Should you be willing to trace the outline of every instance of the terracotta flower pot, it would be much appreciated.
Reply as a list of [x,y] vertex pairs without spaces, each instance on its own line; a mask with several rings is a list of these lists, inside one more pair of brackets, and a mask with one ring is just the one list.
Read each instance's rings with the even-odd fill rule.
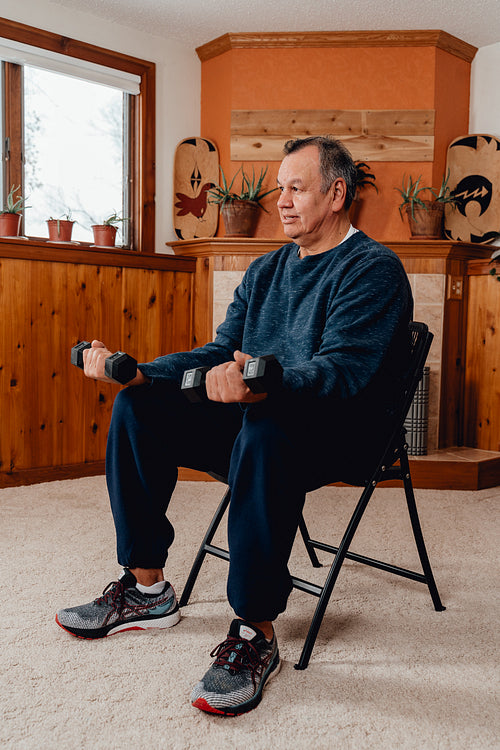
[[49,240],[53,242],[70,242],[71,240],[73,226],[74,222],[67,220],[57,220],[51,219],[47,220]]
[[13,213],[0,213],[0,236],[5,237],[12,237],[19,236],[20,230],[21,214]]
[[92,225],[92,228],[94,236],[94,243],[96,246],[109,247],[115,247],[117,228],[111,225]]
[[225,236],[230,237],[253,237],[256,229],[260,207],[256,202],[235,200],[229,203],[226,203],[221,212],[223,218],[225,230]]
[[442,229],[444,209],[444,202],[424,201],[426,208],[414,206],[413,211],[413,217],[410,206],[406,206],[406,211],[410,228],[411,238],[420,239],[440,239],[442,236]]

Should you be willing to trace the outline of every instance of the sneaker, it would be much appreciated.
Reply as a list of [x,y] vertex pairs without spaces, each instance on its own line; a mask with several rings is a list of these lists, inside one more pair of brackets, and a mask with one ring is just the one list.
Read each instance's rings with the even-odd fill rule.
[[87,604],[60,610],[56,616],[56,622],[65,630],[78,637],[89,639],[102,638],[121,631],[171,627],[179,621],[180,613],[174,590],[167,581],[161,594],[144,594],[136,588],[136,578],[130,571],[125,570],[118,581],[110,583],[105,589],[102,596]]
[[216,647],[211,653],[215,660],[200,682],[194,688],[191,695],[191,704],[204,711],[229,716],[233,716],[244,713],[256,707],[261,700],[263,688],[268,681],[278,673],[281,666],[276,635],[270,643],[258,628],[240,619],[232,621],[227,639]]

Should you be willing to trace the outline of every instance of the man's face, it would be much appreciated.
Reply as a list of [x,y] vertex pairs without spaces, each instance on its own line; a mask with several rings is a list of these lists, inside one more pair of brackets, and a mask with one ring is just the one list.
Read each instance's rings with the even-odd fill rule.
[[281,192],[277,204],[285,235],[301,246],[305,247],[318,241],[329,231],[333,219],[332,204],[333,187],[326,194],[321,191],[321,178],[319,164],[319,152],[317,146],[311,145],[286,156],[283,160],[278,173],[278,186]]

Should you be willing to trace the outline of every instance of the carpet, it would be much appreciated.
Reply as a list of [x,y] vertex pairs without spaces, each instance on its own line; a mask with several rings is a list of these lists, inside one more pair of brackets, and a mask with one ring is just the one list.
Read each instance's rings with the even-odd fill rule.
[[[191,689],[211,663],[209,652],[224,638],[232,614],[225,598],[226,562],[208,558],[178,626],[165,631],[127,632],[98,641],[76,639],[57,627],[53,617],[59,608],[91,601],[119,574],[114,551],[114,533],[103,476],[0,490],[0,573],[4,592],[0,636],[1,696],[0,747],[18,750],[65,748],[72,750],[147,750],[324,748],[454,750],[498,748],[500,732],[498,713],[498,534],[496,524],[500,487],[476,492],[419,490],[416,495],[428,551],[446,612],[436,613],[426,586],[347,561],[341,573],[306,671],[294,670],[316,599],[301,592],[293,591],[287,611],[275,623],[284,667],[264,692],[263,701],[256,710],[234,719],[212,716],[193,709],[188,700]],[[419,570],[401,490],[377,488],[351,549]],[[179,482],[169,512],[177,532],[167,567],[167,575],[179,594],[205,529],[221,495],[221,486],[212,482]],[[337,539],[359,494],[357,489],[328,487],[310,494],[305,517],[313,535]],[[312,570],[302,545],[295,543],[290,566],[294,575],[322,582],[325,570]]]

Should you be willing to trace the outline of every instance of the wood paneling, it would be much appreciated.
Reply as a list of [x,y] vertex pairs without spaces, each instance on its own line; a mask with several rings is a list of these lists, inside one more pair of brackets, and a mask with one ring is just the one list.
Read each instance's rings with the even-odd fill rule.
[[500,452],[500,284],[489,274],[478,275],[474,273],[469,276],[467,334],[465,376],[465,395],[464,404],[465,420],[465,441],[467,445]]
[[283,156],[283,145],[289,138],[330,134],[344,142],[355,159],[374,161],[434,161],[434,130],[435,116],[433,110],[256,110],[234,110],[231,116],[231,159],[235,161],[280,161]]
[[[22,255],[22,247],[0,242],[0,394],[2,418],[0,422],[0,487],[23,482],[64,475],[74,467],[86,467],[84,473],[94,473],[92,466],[102,470],[109,419],[117,386],[86,379],[81,372],[70,364],[70,348],[80,340],[102,339],[113,351],[122,349],[141,361],[147,361],[160,354],[191,348],[193,341],[192,302],[195,262],[164,256],[152,259],[133,253],[102,253],[68,249],[73,259],[60,260],[61,249],[38,248],[38,259],[17,257]],[[82,475],[82,469],[75,468],[76,475]]]

